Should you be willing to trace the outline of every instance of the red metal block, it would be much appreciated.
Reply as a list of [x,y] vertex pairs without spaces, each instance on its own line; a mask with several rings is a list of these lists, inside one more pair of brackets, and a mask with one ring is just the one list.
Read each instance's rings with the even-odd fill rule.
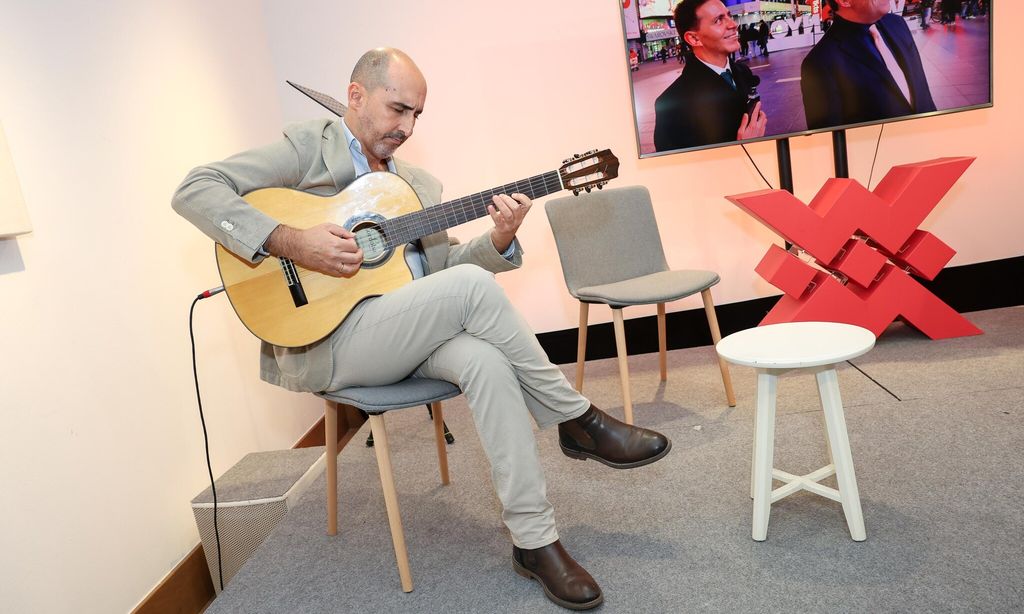
[[869,246],[863,239],[850,239],[836,258],[824,267],[837,272],[863,287],[868,287],[879,274],[883,266],[888,262],[883,254]]
[[816,272],[814,268],[809,266],[791,253],[776,245],[772,245],[755,269],[760,276],[793,298],[800,298],[807,289]]
[[908,241],[898,252],[890,257],[892,261],[902,268],[908,268],[915,274],[929,280],[933,279],[952,258],[955,254],[954,250],[931,233],[924,231],[918,230],[913,233]]

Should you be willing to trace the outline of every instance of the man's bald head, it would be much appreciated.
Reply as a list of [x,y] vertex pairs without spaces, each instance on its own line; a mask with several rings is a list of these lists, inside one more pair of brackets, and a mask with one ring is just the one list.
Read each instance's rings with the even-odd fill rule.
[[389,71],[392,65],[400,66],[404,69],[410,69],[422,76],[418,68],[409,56],[399,49],[382,47],[373,49],[363,54],[355,65],[350,78],[350,82],[360,83],[366,90],[371,91],[388,83],[389,79]]

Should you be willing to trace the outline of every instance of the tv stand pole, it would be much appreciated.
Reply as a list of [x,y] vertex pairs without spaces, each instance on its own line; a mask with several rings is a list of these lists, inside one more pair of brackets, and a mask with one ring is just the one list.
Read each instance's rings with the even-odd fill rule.
[[833,152],[835,173],[835,177],[840,178],[848,178],[849,174],[847,152],[847,147],[845,130],[836,130],[832,132]]
[[781,138],[776,141],[777,156],[779,173],[780,188],[793,193],[793,182],[789,138]]
[[[792,194],[794,190],[793,185],[793,181],[789,138],[781,138],[776,141],[777,158],[779,174],[780,188],[790,192]],[[787,251],[793,246],[786,240],[785,247]]]

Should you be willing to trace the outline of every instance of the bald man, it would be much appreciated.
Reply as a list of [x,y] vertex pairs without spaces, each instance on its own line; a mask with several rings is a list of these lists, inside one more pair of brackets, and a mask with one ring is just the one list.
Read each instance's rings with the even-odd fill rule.
[[[557,424],[561,449],[572,458],[590,458],[617,469],[640,467],[666,456],[672,444],[660,433],[627,425],[605,414],[573,389],[557,366],[551,364],[530,328],[495,281],[493,274],[521,267],[523,254],[514,236],[533,203],[519,193],[495,196],[488,209],[494,227],[465,244],[454,244],[444,231],[421,238],[405,254],[415,280],[396,290],[361,302],[329,337],[304,348],[262,347],[261,378],[295,391],[332,391],[351,386],[384,385],[412,376],[449,380],[464,391],[490,464],[493,483],[503,507],[502,517],[511,535],[513,570],[539,582],[548,598],[567,609],[590,609],[603,602],[603,593],[592,577],[566,551],[558,537],[530,418],[542,429]],[[427,87],[422,73],[407,55],[396,49],[374,49],[363,55],[355,65],[347,91],[348,110],[343,120],[315,120],[287,126],[282,140],[191,171],[172,198],[174,209],[235,255],[257,263],[267,257],[286,257],[306,268],[337,276],[357,275],[364,257],[349,230],[329,222],[304,229],[288,227],[249,206],[240,196],[261,188],[286,187],[322,195],[333,195],[364,173],[378,171],[396,173],[412,186],[425,208],[440,203],[441,183],[425,171],[395,158],[393,154],[412,134],[425,102]]]

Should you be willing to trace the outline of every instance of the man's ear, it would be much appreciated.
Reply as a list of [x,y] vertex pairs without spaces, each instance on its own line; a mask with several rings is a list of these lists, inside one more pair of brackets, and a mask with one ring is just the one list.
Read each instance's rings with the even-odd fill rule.
[[695,32],[691,31],[688,31],[684,34],[683,39],[691,48],[695,47],[702,46],[702,44],[699,38]]
[[347,92],[348,102],[348,106],[352,108],[360,108],[365,101],[366,91],[362,85],[356,82],[351,82],[348,87]]

